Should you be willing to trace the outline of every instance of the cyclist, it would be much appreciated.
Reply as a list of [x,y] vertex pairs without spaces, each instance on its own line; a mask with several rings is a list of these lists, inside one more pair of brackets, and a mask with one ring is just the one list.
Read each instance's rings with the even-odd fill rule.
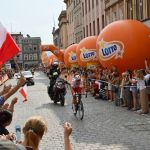
[[76,72],[72,80],[71,85],[71,91],[73,96],[73,100],[72,103],[76,105],[78,102],[77,102],[75,94],[77,94],[75,93],[79,94],[80,97],[81,95],[81,94],[83,87],[83,80],[82,80],[80,75],[77,73]]

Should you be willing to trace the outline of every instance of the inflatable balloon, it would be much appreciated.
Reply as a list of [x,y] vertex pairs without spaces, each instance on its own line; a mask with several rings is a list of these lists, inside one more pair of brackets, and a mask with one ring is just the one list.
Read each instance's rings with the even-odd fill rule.
[[56,55],[55,53],[54,53],[57,57],[59,61],[64,62],[64,50],[59,50]]
[[145,58],[150,59],[150,30],[147,26],[140,22],[135,20],[120,20],[122,21],[117,21],[110,24],[103,29],[99,36],[97,40],[97,52],[99,59],[100,63],[105,67],[111,68],[112,65],[117,66],[118,68],[121,72],[131,68],[131,70],[136,69],[145,68],[144,66],[144,62]]
[[52,44],[48,44],[50,45],[41,45],[41,49],[40,47],[41,51],[50,51],[55,55],[57,56],[58,60],[59,60],[63,62],[64,62],[64,53],[60,50],[54,45]]
[[76,53],[76,49],[78,45],[79,44],[74,44],[70,46],[65,50],[64,56],[64,60],[66,67],[70,68],[77,67],[78,67],[78,65]]
[[59,62],[59,65],[60,69],[61,69],[66,67],[64,61],[64,56],[65,50],[60,50],[60,54],[58,58]]
[[46,52],[42,52],[41,55],[42,65],[43,63],[44,67],[47,67],[48,65],[48,56]]
[[76,50],[77,56],[78,64],[80,67],[93,68],[94,68],[100,65],[100,63],[99,63],[96,51],[96,46],[97,36],[92,36],[88,37],[82,40],[78,45]]
[[48,61],[48,65],[50,66],[55,62],[53,61],[57,61],[59,64],[58,59],[53,53],[50,57],[49,55]]
[[52,51],[52,54],[55,50],[59,50],[58,49],[55,45],[51,44],[47,44],[49,45],[41,45],[40,50],[41,48],[42,53],[44,51]]

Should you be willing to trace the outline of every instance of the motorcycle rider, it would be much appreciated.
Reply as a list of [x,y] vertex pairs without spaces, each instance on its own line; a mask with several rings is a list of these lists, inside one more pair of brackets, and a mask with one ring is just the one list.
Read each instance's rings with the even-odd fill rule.
[[52,94],[52,90],[54,85],[55,85],[56,80],[60,74],[60,70],[58,64],[57,60],[56,62],[55,60],[50,69],[49,75],[50,83],[49,94]]

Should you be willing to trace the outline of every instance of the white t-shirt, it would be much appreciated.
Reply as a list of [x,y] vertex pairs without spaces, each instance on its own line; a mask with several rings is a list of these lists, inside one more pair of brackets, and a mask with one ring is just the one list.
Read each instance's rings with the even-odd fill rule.
[[145,81],[143,80],[137,79],[137,88],[140,90],[142,90],[146,88]]

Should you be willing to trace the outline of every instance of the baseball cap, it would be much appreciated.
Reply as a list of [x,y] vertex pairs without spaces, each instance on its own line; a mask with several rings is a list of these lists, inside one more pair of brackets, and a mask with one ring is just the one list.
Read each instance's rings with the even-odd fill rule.
[[27,149],[23,146],[19,144],[15,144],[12,142],[8,140],[0,140],[0,150],[25,150]]

